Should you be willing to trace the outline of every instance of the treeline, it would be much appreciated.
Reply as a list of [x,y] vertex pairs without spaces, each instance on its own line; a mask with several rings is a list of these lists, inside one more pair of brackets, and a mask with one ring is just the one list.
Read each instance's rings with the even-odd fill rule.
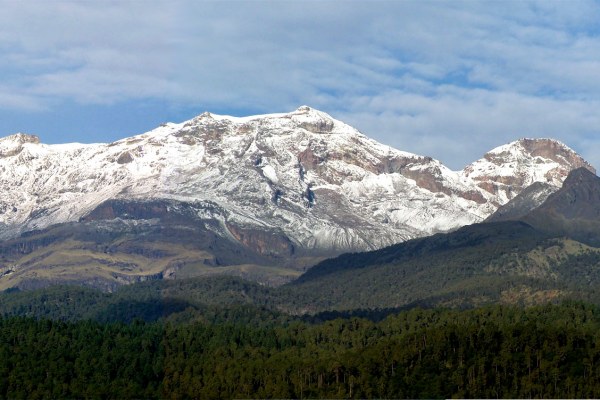
[[230,307],[218,318],[181,324],[172,322],[101,323],[88,321],[62,322],[16,317],[0,318],[0,397],[5,398],[207,398],[441,398],[456,397],[569,398],[600,397],[600,309],[580,302],[527,308],[496,306],[464,311],[452,310],[411,310],[374,322],[359,318],[337,319],[316,324],[290,319],[267,318],[266,311],[247,306]]

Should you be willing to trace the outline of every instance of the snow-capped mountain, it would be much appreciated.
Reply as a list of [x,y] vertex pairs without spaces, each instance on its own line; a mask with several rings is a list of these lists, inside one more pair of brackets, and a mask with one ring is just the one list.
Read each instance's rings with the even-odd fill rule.
[[435,159],[400,151],[375,142],[353,128],[317,110],[304,106],[292,112],[239,118],[206,113],[181,124],[168,123],[149,132],[108,144],[82,144],[44,145],[33,135],[18,134],[0,139],[0,238],[7,239],[25,232],[64,222],[79,221],[109,199],[136,201],[162,199],[195,203],[200,217],[218,222],[220,235],[241,243],[249,241],[247,230],[284,234],[295,249],[328,252],[371,249],[481,221],[532,183],[540,180],[559,187],[570,170],[583,166],[593,171],[591,166],[565,145],[549,139],[524,139],[495,149],[461,171],[451,171]]
[[557,188],[561,186],[571,170],[583,167],[595,173],[594,168],[571,149],[562,143],[551,139],[523,139],[498,147],[485,154],[483,158],[467,166],[461,173],[463,177],[471,179],[481,188],[495,196],[491,201],[496,205],[503,205],[520,193],[523,189],[536,182],[546,183]]

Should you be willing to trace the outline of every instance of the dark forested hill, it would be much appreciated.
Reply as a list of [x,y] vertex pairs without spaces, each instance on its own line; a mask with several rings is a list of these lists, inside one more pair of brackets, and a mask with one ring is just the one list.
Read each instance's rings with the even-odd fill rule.
[[312,298],[312,310],[390,307],[400,307],[410,305],[434,305],[471,306],[500,301],[533,303],[571,295],[573,289],[566,281],[576,284],[579,278],[571,275],[567,265],[582,257],[591,256],[594,262],[600,262],[600,251],[564,238],[552,238],[521,222],[503,222],[469,226],[452,233],[403,243],[377,252],[345,255],[320,263],[288,287],[300,299]]

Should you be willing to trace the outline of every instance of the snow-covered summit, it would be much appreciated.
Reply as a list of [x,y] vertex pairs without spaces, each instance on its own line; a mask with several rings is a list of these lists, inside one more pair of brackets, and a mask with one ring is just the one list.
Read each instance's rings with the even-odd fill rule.
[[522,189],[536,182],[545,182],[559,188],[570,171],[580,167],[584,167],[595,173],[595,169],[574,151],[561,142],[553,139],[544,138],[538,139],[524,138],[495,148],[485,154],[483,158],[469,165],[462,171],[462,175],[475,181],[479,187],[498,197],[497,202],[502,205],[517,195]]
[[239,229],[254,229],[284,235],[298,249],[305,251],[339,251],[373,249],[415,237],[452,229],[482,220],[532,182],[549,179],[556,184],[561,183],[569,170],[586,163],[571,150],[556,141],[525,139],[495,149],[460,172],[451,171],[437,160],[397,150],[370,139],[352,127],[319,110],[303,106],[292,112],[245,117],[233,117],[204,113],[184,123],[167,123],[149,132],[107,144],[43,145],[35,136],[15,135],[0,140],[0,237],[6,238],[61,222],[78,221],[108,199],[140,200],[166,199],[212,205],[199,213],[221,224],[219,234],[234,240],[245,240]]
[[19,153],[23,149],[23,145],[27,143],[38,144],[40,143],[39,137],[23,133],[17,133],[0,139],[0,157],[6,157],[15,155]]
[[206,111],[195,119],[210,119],[218,121],[226,121],[238,124],[242,124],[258,120],[285,125],[286,120],[299,127],[304,127],[309,130],[313,129],[321,133],[326,133],[335,131],[339,133],[351,131],[355,131],[355,129],[344,123],[335,119],[326,113],[307,106],[300,106],[297,110],[287,113],[279,113],[258,115],[243,117],[238,117],[214,114]]
[[22,143],[34,143],[36,144],[40,142],[39,138],[38,136],[24,133],[15,133],[15,134],[0,138],[0,143],[8,143],[8,142],[24,144]]
[[197,117],[185,123],[185,127],[191,127],[212,126],[216,128],[220,127],[220,133],[225,134],[227,133],[239,135],[258,125],[272,134],[289,134],[290,130],[301,129],[317,134],[342,134],[362,135],[356,129],[332,117],[326,113],[307,106],[301,106],[297,110],[287,113],[279,113],[249,116],[245,117],[237,117],[225,115],[220,115],[208,112],[204,112]]

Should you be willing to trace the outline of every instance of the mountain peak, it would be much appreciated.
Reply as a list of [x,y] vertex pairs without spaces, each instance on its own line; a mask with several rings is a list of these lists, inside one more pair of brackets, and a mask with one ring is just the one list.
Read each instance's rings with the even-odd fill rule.
[[573,150],[561,142],[553,139],[543,138],[539,139],[524,138],[495,148],[485,154],[483,158],[467,166],[462,172],[465,177],[474,180],[478,186],[501,199],[501,204],[506,203],[518,194],[513,188],[524,188],[536,182],[545,182],[559,188],[570,171],[582,167],[595,174],[595,169]]
[[573,150],[563,143],[557,140],[549,138],[523,138],[495,148],[488,152],[484,157],[490,161],[495,163],[508,161],[516,161],[529,158],[537,162],[544,159],[553,161],[562,164],[568,163],[572,168],[584,167],[595,173],[595,169],[591,165],[584,160]]
[[0,157],[7,157],[15,155],[20,153],[23,149],[23,145],[27,143],[38,144],[41,142],[38,136],[22,133],[17,133],[0,139]]
[[298,116],[306,116],[314,118],[319,118],[334,121],[336,121],[332,116],[325,112],[309,106],[304,105],[299,107],[296,110],[284,115],[289,117]]
[[[37,136],[20,134],[0,140],[0,155],[6,172],[0,181],[6,189],[0,204],[0,224],[5,224],[4,237],[56,223],[77,220],[103,201],[115,198],[175,198],[182,201],[209,201],[228,211],[227,223],[276,227],[283,230],[299,248],[347,250],[371,249],[409,238],[451,229],[482,220],[534,182],[549,182],[558,188],[575,164],[565,156],[554,161],[543,156],[543,148],[556,145],[567,155],[566,146],[551,140],[523,139],[515,144],[526,157],[513,159],[496,154],[497,164],[485,158],[464,176],[443,166],[439,161],[393,149],[368,138],[352,127],[313,107],[303,105],[290,112],[242,117],[224,116],[207,112],[183,123],[164,125],[150,132],[107,145],[65,146],[41,146],[37,150],[29,143],[39,143]],[[1,212],[16,208],[15,213]]]
[[38,136],[19,132],[2,138],[0,138],[0,144],[7,143],[20,143],[18,144],[30,143],[39,144],[40,140]]

